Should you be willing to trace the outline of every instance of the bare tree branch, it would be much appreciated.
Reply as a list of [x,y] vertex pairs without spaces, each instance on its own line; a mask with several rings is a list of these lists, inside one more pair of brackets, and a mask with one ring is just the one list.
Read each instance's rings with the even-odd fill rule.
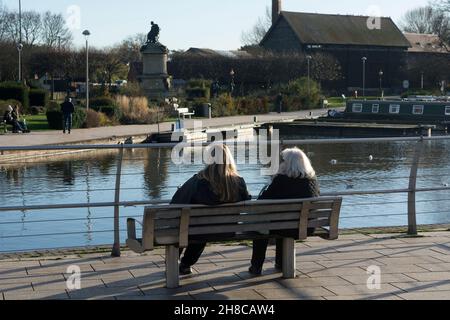
[[241,36],[241,41],[244,46],[250,46],[259,45],[262,40],[270,28],[272,23],[271,11],[269,7],[266,7],[266,12],[263,17],[259,17],[256,23],[251,30],[243,32]]
[[51,47],[66,46],[70,45],[73,39],[73,35],[66,25],[64,17],[60,14],[54,14],[48,11],[43,14],[42,20],[42,32],[43,42],[45,46]]

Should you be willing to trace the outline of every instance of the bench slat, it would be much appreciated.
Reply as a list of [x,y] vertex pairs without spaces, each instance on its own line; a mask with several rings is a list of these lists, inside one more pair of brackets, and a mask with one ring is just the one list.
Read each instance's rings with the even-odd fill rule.
[[[250,214],[287,212],[300,212],[302,208],[302,204],[295,204],[269,205],[247,206],[241,206],[243,205],[235,206],[213,207],[195,208],[191,208],[191,217],[202,216],[227,215],[232,215],[244,213]],[[155,216],[157,219],[162,218],[164,219],[179,218],[181,214],[181,209],[161,209],[163,210],[158,210]],[[333,203],[311,203],[311,210],[331,210],[333,206]]]
[[[278,213],[256,214],[226,215],[227,216],[212,216],[196,217],[190,218],[190,226],[204,225],[206,224],[210,225],[227,223],[248,222],[259,222],[282,221],[300,220],[300,212],[280,212]],[[177,228],[180,224],[180,218],[175,218],[171,219],[155,219],[155,229],[158,230],[162,228]],[[308,219],[330,218],[332,211],[328,210],[326,211],[313,213],[308,215]]]

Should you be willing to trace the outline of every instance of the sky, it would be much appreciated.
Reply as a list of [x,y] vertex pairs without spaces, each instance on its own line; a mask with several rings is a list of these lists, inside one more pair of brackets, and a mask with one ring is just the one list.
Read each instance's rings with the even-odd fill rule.
[[[91,33],[90,42],[94,47],[104,47],[111,46],[120,42],[128,36],[138,33],[148,33],[151,27],[150,22],[155,21],[161,28],[160,42],[172,50],[185,50],[191,47],[208,48],[222,50],[231,50],[239,48],[242,44],[241,39],[242,32],[251,29],[259,18],[265,15],[266,7],[271,5],[272,0],[116,0],[22,0],[22,10],[33,10],[41,12],[49,10],[56,13],[62,13],[65,17],[73,32],[75,46],[82,46],[85,38],[80,34],[87,28]],[[283,10],[290,11],[342,14],[369,15],[374,16],[382,15],[392,17],[397,24],[405,12],[410,9],[428,4],[429,0],[317,0],[313,1],[295,0],[283,0]],[[10,9],[17,9],[19,0],[0,0],[5,5]],[[380,12],[375,15],[371,12]]]

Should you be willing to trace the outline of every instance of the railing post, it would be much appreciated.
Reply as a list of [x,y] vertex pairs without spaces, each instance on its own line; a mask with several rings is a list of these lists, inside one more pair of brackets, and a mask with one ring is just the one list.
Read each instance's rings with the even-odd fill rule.
[[408,203],[408,235],[417,235],[417,229],[416,208],[416,199],[417,181],[417,177],[418,169],[421,157],[423,152],[424,142],[423,137],[417,144],[412,165],[411,170],[409,182]]
[[120,199],[121,179],[122,165],[124,149],[124,144],[121,144],[121,148],[119,150],[116,177],[115,193],[115,197],[114,204],[115,202],[114,211],[114,244],[112,250],[111,257],[120,257],[121,253],[120,246],[121,245],[120,240],[120,207],[119,205]]

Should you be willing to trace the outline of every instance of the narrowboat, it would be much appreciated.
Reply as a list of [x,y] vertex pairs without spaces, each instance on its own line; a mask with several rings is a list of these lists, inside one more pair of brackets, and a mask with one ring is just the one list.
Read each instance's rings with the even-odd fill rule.
[[443,100],[439,101],[426,101],[414,99],[410,100],[351,100],[347,102],[346,109],[342,117],[347,120],[357,120],[396,123],[433,124],[447,126],[450,122],[450,101]]

